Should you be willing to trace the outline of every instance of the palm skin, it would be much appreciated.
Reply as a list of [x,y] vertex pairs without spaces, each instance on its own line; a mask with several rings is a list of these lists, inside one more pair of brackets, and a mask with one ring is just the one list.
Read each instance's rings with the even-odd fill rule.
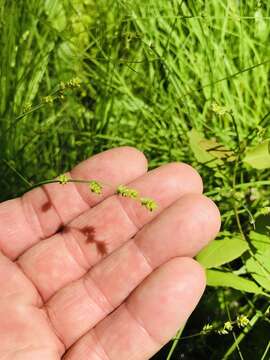
[[[204,270],[191,258],[216,235],[220,226],[219,212],[211,201],[202,195],[202,183],[198,174],[190,166],[179,163],[169,164],[148,172],[146,158],[134,148],[124,147],[110,150],[97,155],[76,166],[68,175],[73,178],[93,179],[112,184],[112,188],[105,188],[101,196],[90,193],[86,185],[71,183],[65,185],[51,184],[32,190],[20,198],[5,202],[0,205],[0,360],[64,359],[69,360],[146,360],[161,348],[187,320],[202,295],[205,285]],[[113,187],[120,184],[129,184],[144,195],[154,198],[159,205],[158,211],[150,212],[134,201],[113,195]]]

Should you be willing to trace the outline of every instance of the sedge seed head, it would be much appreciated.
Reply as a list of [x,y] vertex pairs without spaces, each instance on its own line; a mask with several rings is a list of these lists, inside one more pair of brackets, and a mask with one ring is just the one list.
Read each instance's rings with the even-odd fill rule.
[[239,328],[243,328],[246,327],[250,323],[248,318],[244,315],[239,315],[238,317],[237,315],[236,323],[237,321],[237,325]]
[[233,329],[232,323],[229,321],[228,321],[224,323],[224,329],[228,331],[232,331]]
[[30,111],[32,107],[32,103],[27,103],[24,108],[23,111],[24,113]]
[[123,185],[119,185],[117,189],[116,188],[116,193],[121,196],[126,197],[132,198],[135,199],[138,197],[138,191],[134,189],[129,188]]
[[48,104],[54,103],[53,102],[54,100],[52,96],[46,96],[42,98],[42,102]]
[[204,325],[202,331],[203,333],[207,333],[211,331],[212,329],[213,331],[213,325],[208,323],[209,324]]
[[63,174],[59,176],[58,179],[59,183],[63,185],[68,183],[69,179],[65,174]]
[[64,100],[65,96],[63,91],[59,91],[58,95],[58,99],[60,100]]
[[213,103],[211,107],[211,110],[218,115],[221,116],[225,115],[228,111],[228,109],[226,107],[218,105],[217,103]]
[[227,330],[223,328],[224,329],[218,330],[217,329],[217,333],[220,335],[227,335],[229,333],[228,330]]
[[61,81],[59,85],[59,89],[62,91],[66,89],[66,83],[62,81]]
[[100,195],[102,191],[103,188],[101,184],[98,182],[94,180],[93,180],[89,182],[89,187],[90,191],[98,195]]
[[80,87],[80,80],[77,78],[75,78],[70,80],[66,83],[66,87],[72,89]]
[[152,199],[150,198],[141,198],[140,201],[142,206],[146,207],[148,210],[152,212],[153,211],[157,209],[158,207],[157,203]]

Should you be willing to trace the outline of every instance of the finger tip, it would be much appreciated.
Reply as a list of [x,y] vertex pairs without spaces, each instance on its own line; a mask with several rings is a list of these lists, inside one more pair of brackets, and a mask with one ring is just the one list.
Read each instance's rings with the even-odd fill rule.
[[[205,289],[205,273],[203,268],[194,260],[188,257],[175,257],[164,264],[153,273],[133,294],[129,299],[127,303],[128,308],[144,323],[145,327],[155,340],[159,343],[166,343],[175,333],[179,328],[184,325],[198,303]],[[162,332],[159,331],[162,326]]]
[[203,182],[202,178],[199,173],[195,168],[188,164],[186,163],[181,163],[183,162],[179,163],[179,164],[182,170],[182,172],[186,173],[188,178],[189,178],[189,185],[192,191],[193,188],[195,190],[193,191],[200,194],[203,193]]
[[205,289],[206,285],[206,274],[205,270],[197,261],[190,257],[179,257],[174,259],[171,261],[175,261],[175,266],[181,269],[181,275],[183,271],[184,268],[185,270],[186,283],[190,286],[190,284],[193,288],[193,292],[196,287],[196,289],[199,297],[201,296]]
[[[178,293],[185,293],[187,297],[188,294],[193,298],[195,297],[199,299],[204,291],[206,286],[206,277],[205,270],[197,261],[190,257],[185,256],[183,257],[177,257],[173,258],[163,265],[162,270],[164,277],[171,280],[170,288]],[[177,279],[181,279],[181,281],[177,281]]]
[[202,195],[202,198],[205,203],[205,208],[207,208],[207,215],[209,219],[209,226],[211,226],[212,233],[211,240],[214,239],[219,232],[221,227],[221,217],[219,209],[213,200],[208,197],[204,195]]
[[208,242],[215,238],[219,231],[221,226],[221,219],[220,212],[216,204],[211,199],[206,196],[202,194],[185,194],[179,201],[180,204],[185,202],[186,206],[190,205],[191,210],[194,214],[194,219],[201,224],[201,231],[206,234],[206,242]]
[[164,165],[160,168],[166,171],[167,177],[167,183],[172,187],[177,189],[178,195],[181,195],[185,193],[196,193],[201,194],[203,191],[203,182],[201,177],[197,171],[191,166],[185,163],[179,162],[171,162],[171,163]]
[[145,172],[147,171],[148,167],[148,161],[144,153],[140,150],[134,147],[130,146],[120,146],[122,147],[114,148],[114,150],[122,154],[127,158],[130,160],[130,164],[133,164],[133,161],[135,161],[138,167],[140,164],[141,169]]

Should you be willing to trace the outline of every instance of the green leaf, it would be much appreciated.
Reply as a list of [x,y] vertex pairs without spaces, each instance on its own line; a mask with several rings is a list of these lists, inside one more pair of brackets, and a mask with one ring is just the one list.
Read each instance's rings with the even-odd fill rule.
[[230,150],[226,149],[223,145],[219,144],[214,140],[209,140],[204,138],[202,134],[200,134],[197,130],[193,129],[188,132],[189,142],[191,148],[197,161],[200,163],[206,163],[207,166],[212,167],[216,166],[218,164],[222,164],[224,160],[230,161],[234,159],[233,154]]
[[239,276],[234,274],[230,272],[224,272],[216,270],[207,270],[206,275],[207,273],[207,285],[217,287],[221,286],[222,287],[230,287],[239,290],[251,293],[259,294],[263,294],[262,290],[257,284],[252,281]]
[[237,258],[243,254],[249,247],[247,242],[239,238],[235,237],[236,238],[229,238],[222,240],[214,240],[205,248],[198,254],[196,258],[199,263],[206,268],[210,268],[217,267],[224,264],[229,262]]
[[270,237],[264,234],[259,233],[254,231],[251,231],[249,235],[249,237],[253,246],[258,250],[261,252],[270,251]]
[[257,253],[254,258],[249,258],[246,262],[246,267],[248,271],[252,276],[261,286],[269,291],[270,291],[270,252],[265,252],[267,253]]
[[63,5],[63,1],[61,0],[45,0],[44,6],[49,20],[51,24],[56,30],[60,32],[64,30],[67,24],[66,14]]
[[250,149],[246,152],[246,157],[242,160],[247,163],[254,168],[259,169],[265,169],[270,167],[270,140],[267,140],[256,146]]

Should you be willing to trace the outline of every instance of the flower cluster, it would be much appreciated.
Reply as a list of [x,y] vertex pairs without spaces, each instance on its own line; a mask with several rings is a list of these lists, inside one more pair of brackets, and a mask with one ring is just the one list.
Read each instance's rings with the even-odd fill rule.
[[25,107],[24,105],[23,111],[24,113],[30,111],[32,108],[32,104],[33,103],[30,102],[26,103]]
[[23,113],[18,117],[23,117],[27,113],[32,112],[36,110],[45,105],[53,104],[55,100],[63,100],[65,97],[65,91],[69,89],[73,90],[74,89],[79,88],[81,85],[79,78],[73,78],[66,82],[61,81],[57,88],[49,94],[41,98],[41,100],[39,104],[34,105],[31,103],[26,103],[23,109]]
[[46,96],[42,98],[42,102],[46,104],[50,104],[53,103],[54,99],[53,97],[49,95],[50,96]]
[[139,197],[139,193],[137,190],[129,188],[123,185],[119,185],[116,191],[117,194],[121,196],[139,200],[142,206],[146,207],[151,212],[157,209],[157,204],[153,199],[149,198]]
[[72,89],[79,88],[81,84],[79,79],[77,77],[66,82],[61,81],[59,85],[59,88],[57,92],[57,98],[61,100],[63,100],[65,95],[64,94],[65,91],[69,89],[74,90]]
[[225,321],[223,328],[218,330],[217,331],[218,334],[221,335],[225,335],[232,331],[233,330],[233,326],[232,322],[228,321],[226,323]]
[[215,113],[220,116],[222,116],[229,112],[229,111],[226,107],[218,105],[217,103],[213,103],[211,107],[211,110]]
[[204,325],[202,331],[203,334],[205,334],[213,330],[214,326],[213,325],[208,323],[209,324]]
[[59,183],[63,185],[68,183],[69,179],[65,174],[63,174],[59,176],[58,179]]
[[127,197],[135,199],[139,198],[138,197],[138,191],[134,189],[129,188],[123,185],[119,185],[116,191],[117,194],[123,196],[123,197]]
[[145,206],[148,210],[152,212],[152,211],[156,210],[158,206],[156,202],[153,199],[149,198],[141,198],[140,201],[142,206]]
[[90,191],[98,195],[100,195],[102,191],[102,187],[103,188],[101,184],[98,182],[94,180],[93,180],[89,182],[89,185]]
[[[80,81],[77,77],[66,82],[60,82],[60,83],[57,90],[51,94],[43,97],[42,99],[42,103],[45,104],[51,104],[57,99],[62,100],[66,97],[65,96],[64,92],[69,89],[74,90],[72,89],[79,88],[80,86]],[[28,110],[29,110],[32,108],[30,107]]]
[[[115,193],[120,196],[125,197],[126,197],[139,201],[141,205],[151,212],[157,209],[158,207],[157,203],[152,199],[151,198],[141,197],[139,196],[139,192],[135,189],[130,188],[124,185],[119,185],[116,189]],[[87,183],[89,188],[91,192],[97,194],[97,195],[101,195],[103,189],[103,185],[99,182],[95,180],[79,180],[68,178],[64,173],[57,178],[57,182],[58,182],[63,185],[67,184],[69,182],[78,182]]]
[[244,315],[239,315],[236,320],[237,325],[239,328],[243,328],[249,325],[250,323],[249,319]]
[[61,81],[59,85],[59,89],[62,91],[69,89],[72,89],[79,88],[81,84],[79,78],[76,78],[72,79],[66,82]]
[[208,332],[214,331],[220,335],[226,335],[233,331],[234,326],[236,326],[239,328],[244,328],[250,324],[250,322],[248,318],[244,315],[238,315],[235,321],[226,321],[223,326],[223,327],[219,329],[215,329],[214,326],[214,325],[207,323],[209,324],[204,325],[203,330],[202,328],[202,333],[205,334],[210,333]]

